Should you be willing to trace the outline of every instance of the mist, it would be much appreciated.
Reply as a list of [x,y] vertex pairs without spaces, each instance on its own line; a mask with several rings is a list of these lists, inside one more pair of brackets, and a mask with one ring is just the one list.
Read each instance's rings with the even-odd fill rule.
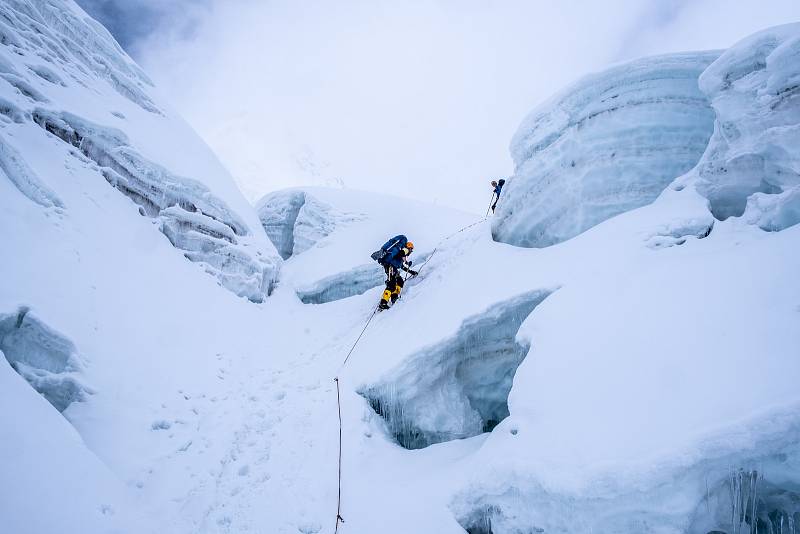
[[[363,189],[419,199],[476,212],[483,212],[490,196],[488,181],[514,173],[507,144],[523,117],[538,104],[583,75],[619,61],[666,52],[727,47],[755,30],[800,18],[797,1],[725,2],[720,0],[649,2],[634,0],[610,0],[602,3],[492,2],[483,1],[393,2],[387,0],[334,2],[266,2],[250,0],[186,2],[170,3],[140,0],[146,28],[132,29],[125,46],[156,81],[158,87],[216,152],[251,202],[272,190],[299,185],[322,185]],[[163,17],[153,26],[151,13],[160,9]],[[127,23],[135,28],[135,15]]]

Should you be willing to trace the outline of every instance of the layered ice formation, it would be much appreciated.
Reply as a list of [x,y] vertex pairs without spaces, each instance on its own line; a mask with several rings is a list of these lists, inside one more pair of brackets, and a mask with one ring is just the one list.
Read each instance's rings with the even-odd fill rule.
[[138,66],[126,56],[106,30],[70,2],[11,0],[0,5],[0,131],[0,176],[4,176],[23,194],[41,206],[68,209],[55,191],[55,182],[48,182],[36,168],[45,166],[32,138],[36,136],[54,137],[66,144],[61,151],[76,164],[88,167],[136,204],[140,214],[155,219],[159,229],[181,253],[217,279],[221,285],[239,295],[258,302],[270,293],[278,275],[280,260],[258,224],[257,218],[213,155],[184,123],[150,95],[154,87]]
[[700,89],[709,97],[716,114],[714,131],[703,157],[694,170],[680,182],[694,182],[699,192],[709,199],[711,212],[719,219],[744,215],[747,221],[769,231],[777,231],[800,222],[800,135],[800,22],[765,30],[745,39],[724,52],[699,78]]
[[511,142],[511,151],[516,173],[506,186],[493,223],[494,240],[527,247],[544,247],[566,240],[615,215],[650,203],[677,177],[693,167],[703,153],[713,129],[714,114],[706,97],[698,88],[697,77],[720,54],[715,51],[664,55],[637,60],[585,77],[535,110],[525,118]]
[[283,259],[302,253],[330,234],[337,226],[360,219],[359,215],[343,213],[317,198],[309,191],[298,189],[290,189],[268,194],[259,201],[256,207],[263,228]]
[[4,354],[9,363],[29,384],[52,404],[58,411],[63,412],[72,402],[84,400],[90,389],[83,384],[80,376],[82,365],[72,342],[61,334],[46,325],[25,307],[12,314],[0,314],[0,354]]
[[509,415],[507,400],[515,372],[527,353],[530,345],[515,340],[517,331],[530,312],[552,292],[541,289],[495,305],[484,313],[466,320],[455,336],[408,358],[400,368],[391,373],[380,383],[364,388],[361,392],[378,415],[386,421],[389,432],[400,445],[409,449],[423,448],[431,444],[473,436],[490,431]]

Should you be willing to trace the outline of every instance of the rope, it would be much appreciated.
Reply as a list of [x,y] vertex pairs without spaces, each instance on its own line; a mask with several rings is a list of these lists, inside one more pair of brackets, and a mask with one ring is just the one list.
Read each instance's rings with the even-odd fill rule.
[[379,307],[376,306],[358,337],[352,346],[345,358],[339,369],[339,372],[344,367],[357,345],[370,323],[376,314]]
[[438,250],[442,243],[453,237],[458,234],[483,222],[487,220],[488,215],[483,218],[471,224],[464,227],[449,235],[445,237],[441,240],[422,264],[421,264],[417,270],[417,273],[421,272],[422,268],[427,264]]
[[[337,406],[339,427],[338,450],[338,481],[337,506],[335,530],[335,534],[338,533],[338,528],[340,523],[344,523],[344,519],[341,515],[341,499],[342,477],[342,427],[341,406],[339,380],[338,373],[334,380],[336,385],[337,399]],[[370,323],[377,313],[378,307],[376,306],[345,358],[339,369],[339,372],[344,367]]]
[[341,482],[342,478],[341,474],[342,468],[342,427],[341,408],[340,397],[339,380],[337,376],[334,380],[336,384],[337,396],[338,417],[339,421],[339,442],[338,465],[338,483],[337,506],[335,533],[338,533],[338,529],[340,522],[344,524],[344,520],[341,515]]
[[[341,405],[339,379],[338,375],[333,379],[336,385],[337,399],[337,406],[339,427],[338,448],[338,480],[336,520],[334,533],[338,534],[338,529],[340,524],[345,522],[341,514],[342,465],[342,428]],[[417,270],[418,274],[434,255],[442,243],[460,233],[485,221],[488,217],[488,211],[485,217],[473,223],[462,228],[440,240],[426,260],[421,264]],[[377,313],[378,307],[376,306],[360,333],[347,354],[339,369],[341,371],[349,359],[355,349],[370,323]],[[409,277],[407,272],[404,282]],[[491,199],[494,200],[494,192]]]

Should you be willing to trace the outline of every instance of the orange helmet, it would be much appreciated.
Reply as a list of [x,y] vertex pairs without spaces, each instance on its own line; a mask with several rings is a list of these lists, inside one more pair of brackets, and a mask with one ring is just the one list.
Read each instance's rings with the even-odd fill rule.
[[410,241],[409,240],[406,244],[406,248],[410,251],[414,249],[414,243]]

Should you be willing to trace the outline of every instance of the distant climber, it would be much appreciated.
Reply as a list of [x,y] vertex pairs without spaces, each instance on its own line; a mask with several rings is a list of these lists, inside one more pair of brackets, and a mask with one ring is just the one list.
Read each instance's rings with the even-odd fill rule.
[[386,286],[379,304],[379,308],[384,310],[389,308],[389,302],[394,304],[400,296],[405,281],[399,272],[402,270],[415,277],[419,273],[410,268],[412,261],[408,259],[414,248],[414,244],[403,235],[397,235],[385,243],[379,250],[372,254],[372,258],[383,266],[386,276]]
[[498,201],[503,187],[505,183],[505,179],[501,179],[498,181],[491,181],[491,185],[493,188],[493,194],[492,198],[494,203],[491,203],[491,210],[493,214],[494,212]]

